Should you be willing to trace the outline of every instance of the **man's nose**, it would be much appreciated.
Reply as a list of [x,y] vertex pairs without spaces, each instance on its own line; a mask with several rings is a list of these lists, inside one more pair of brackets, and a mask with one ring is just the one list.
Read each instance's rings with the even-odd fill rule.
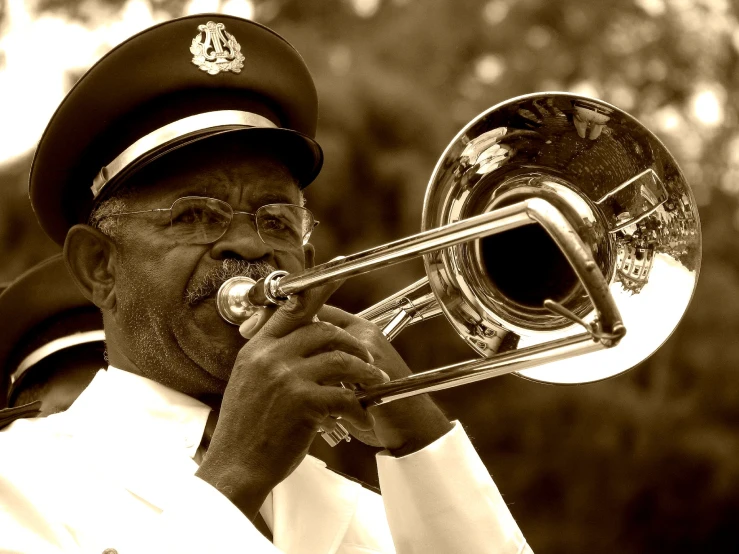
[[214,259],[238,258],[246,260],[270,260],[274,254],[273,248],[263,242],[258,233],[253,218],[249,217],[234,217],[231,222],[225,234],[213,244],[211,255]]

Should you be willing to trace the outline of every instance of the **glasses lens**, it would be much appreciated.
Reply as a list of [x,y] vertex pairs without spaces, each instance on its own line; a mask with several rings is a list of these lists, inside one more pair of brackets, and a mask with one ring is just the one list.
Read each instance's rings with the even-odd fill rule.
[[308,210],[299,206],[288,204],[269,204],[259,208],[256,215],[258,231],[263,241],[276,249],[290,249],[299,248],[307,242],[314,226],[314,219],[312,213]]
[[216,199],[200,197],[183,197],[174,202],[171,209],[171,228],[178,240],[190,244],[207,244],[218,240],[225,232],[229,225],[233,213],[229,204]]

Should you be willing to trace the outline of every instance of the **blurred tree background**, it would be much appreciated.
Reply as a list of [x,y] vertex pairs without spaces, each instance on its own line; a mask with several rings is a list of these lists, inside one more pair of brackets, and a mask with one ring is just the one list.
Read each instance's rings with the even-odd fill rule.
[[[739,377],[734,374],[739,362],[739,218],[739,132],[737,128],[739,85],[739,4],[734,0],[259,0],[97,0],[0,0],[0,281],[9,280],[59,249],[40,232],[27,200],[27,180],[33,145],[62,95],[90,63],[120,41],[155,22],[189,13],[218,10],[250,17],[279,31],[298,48],[315,76],[321,102],[318,139],[327,154],[324,172],[308,190],[308,205],[324,223],[314,235],[321,262],[418,232],[427,179],[445,146],[462,126],[483,110],[512,96],[544,90],[567,90],[600,97],[634,114],[660,136],[679,161],[699,202],[704,233],[704,261],[696,295],[683,322],[661,351],[630,373],[608,381],[577,387],[547,387],[510,376],[436,395],[450,415],[463,421],[535,552],[739,552]],[[395,344],[415,371],[473,356],[442,320],[409,329]],[[357,312],[424,274],[420,261],[349,281],[333,300],[344,309]],[[315,451],[340,469],[376,482],[370,450],[352,442],[332,452],[318,444]]]

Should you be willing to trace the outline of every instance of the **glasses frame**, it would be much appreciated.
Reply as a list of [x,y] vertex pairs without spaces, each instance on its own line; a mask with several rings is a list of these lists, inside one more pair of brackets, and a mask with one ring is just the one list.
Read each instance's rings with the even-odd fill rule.
[[200,244],[198,245],[212,244],[221,239],[228,231],[233,220],[234,215],[238,214],[251,216],[255,230],[261,241],[268,246],[277,249],[263,238],[258,225],[258,215],[261,210],[274,206],[290,206],[301,209],[310,216],[312,224],[303,237],[301,246],[307,244],[313,231],[320,223],[309,209],[295,204],[283,203],[270,203],[259,207],[256,212],[250,212],[235,210],[228,202],[216,198],[200,196],[186,196],[175,199],[169,208],[159,208],[147,210],[124,212],[116,214],[112,214],[107,217],[115,217],[140,214],[162,212],[169,212],[170,229],[173,227],[172,215],[172,211],[176,203],[182,201],[199,199],[218,202],[227,206],[231,214],[228,224],[217,238],[207,242],[191,242],[187,244]]

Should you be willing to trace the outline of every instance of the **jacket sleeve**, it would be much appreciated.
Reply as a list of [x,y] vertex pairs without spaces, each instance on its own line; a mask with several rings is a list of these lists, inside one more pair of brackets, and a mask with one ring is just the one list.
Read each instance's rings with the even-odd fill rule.
[[259,532],[253,524],[224,496],[209,484],[197,477],[193,477],[169,499],[157,522],[151,537],[140,551],[152,554],[166,552],[199,554],[205,552],[222,553],[241,552],[259,554],[277,554],[281,552]]
[[455,422],[451,431],[424,449],[397,459],[385,451],[377,455],[379,477],[386,514],[395,547],[399,554],[422,553],[468,553],[533,554],[497,488],[459,422]]

